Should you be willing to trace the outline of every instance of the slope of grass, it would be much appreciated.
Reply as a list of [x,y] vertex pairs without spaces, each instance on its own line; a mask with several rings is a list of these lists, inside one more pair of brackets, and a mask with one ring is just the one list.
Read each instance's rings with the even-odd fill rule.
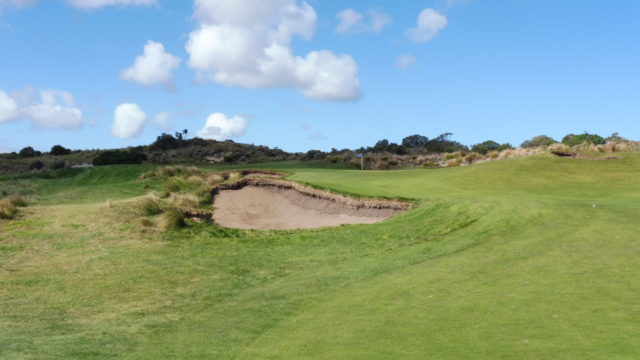
[[4,179],[1,187],[27,191],[36,200],[17,221],[0,220],[0,358],[5,359],[172,359],[486,359],[509,358],[538,359],[635,359],[640,351],[640,261],[640,202],[640,155],[627,153],[622,160],[595,161],[541,157],[501,161],[453,169],[376,172],[308,168],[297,164],[286,165],[290,179],[354,195],[416,198],[419,207],[382,223],[302,231],[244,231],[194,224],[184,229],[162,233],[140,227],[130,200],[158,184],[136,180],[145,167],[114,167],[76,173],[57,179]]

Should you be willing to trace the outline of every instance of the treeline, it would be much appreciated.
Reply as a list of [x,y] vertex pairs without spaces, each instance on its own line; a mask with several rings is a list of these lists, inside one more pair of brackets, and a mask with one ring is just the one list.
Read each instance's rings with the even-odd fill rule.
[[[214,163],[245,163],[288,160],[342,162],[357,166],[361,163],[357,158],[360,154],[370,161],[374,160],[382,167],[407,166],[424,165],[415,162],[418,158],[432,163],[458,157],[467,157],[473,161],[483,157],[494,159],[497,153],[515,148],[510,144],[489,140],[469,146],[452,139],[453,133],[446,133],[430,138],[424,135],[416,134],[405,137],[398,144],[383,138],[371,146],[353,149],[310,150],[306,152],[290,153],[277,148],[248,144],[237,143],[231,140],[221,141],[207,140],[196,137],[188,138],[188,130],[183,130],[173,134],[161,133],[152,144],[122,149],[101,151],[97,150],[82,151],[68,149],[61,145],[55,145],[47,152],[43,153],[28,146],[15,153],[0,155],[0,159],[21,159],[22,167],[38,171],[43,168],[58,169],[81,163],[89,162],[96,166],[118,164],[138,164],[144,162],[163,164],[189,163],[194,164],[205,162]],[[586,132],[581,134],[568,134],[559,141],[545,135],[539,135],[523,142],[519,148],[526,149],[549,146],[559,143],[572,147],[583,144],[601,145],[607,143],[618,143],[628,141],[615,133],[606,138],[599,135]],[[452,157],[445,154],[459,154]],[[12,169],[7,167],[2,173]]]

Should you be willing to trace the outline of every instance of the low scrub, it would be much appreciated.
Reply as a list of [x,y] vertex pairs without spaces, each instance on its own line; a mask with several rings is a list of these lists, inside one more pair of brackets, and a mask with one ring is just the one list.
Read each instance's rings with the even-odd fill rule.
[[18,214],[20,207],[26,207],[27,203],[25,199],[18,195],[14,195],[0,200],[0,219],[11,219],[15,218]]

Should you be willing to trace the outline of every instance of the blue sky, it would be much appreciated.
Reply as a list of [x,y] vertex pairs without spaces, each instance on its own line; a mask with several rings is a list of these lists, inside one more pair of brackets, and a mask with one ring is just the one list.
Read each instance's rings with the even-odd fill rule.
[[[633,1],[468,0],[402,1],[254,0],[0,0],[0,151],[16,151],[28,144],[43,151],[58,143],[71,148],[112,148],[151,143],[161,132],[188,129],[190,135],[280,147],[290,151],[367,146],[384,137],[396,143],[405,136],[417,133],[432,137],[448,131],[461,143],[474,144],[488,139],[515,144],[542,133],[558,138],[568,133],[594,132],[606,135],[616,132],[635,140],[640,129],[640,3]],[[143,57],[136,68],[136,57]]]

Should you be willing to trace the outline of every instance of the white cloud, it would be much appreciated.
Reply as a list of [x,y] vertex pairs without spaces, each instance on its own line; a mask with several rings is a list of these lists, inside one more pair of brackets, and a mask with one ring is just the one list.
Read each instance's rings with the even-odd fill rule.
[[172,113],[166,112],[162,112],[158,114],[152,119],[152,123],[159,128],[165,131],[169,131],[172,127],[170,123],[170,121],[173,117]]
[[112,6],[116,5],[121,6],[151,6],[157,4],[157,0],[68,0],[68,3],[72,6],[84,10],[93,10],[108,6]]
[[400,69],[405,69],[409,67],[415,63],[416,59],[414,55],[410,54],[403,54],[397,58],[395,66]]
[[123,139],[133,138],[139,136],[143,129],[147,120],[147,114],[141,110],[141,109],[136,103],[125,103],[118,106],[115,111],[114,121],[111,130],[111,135],[118,138]]
[[393,20],[389,15],[377,12],[373,10],[369,11],[369,23],[365,22],[365,15],[361,14],[350,8],[348,8],[338,13],[336,17],[339,21],[338,25],[336,27],[336,32],[343,34],[354,34],[368,32],[377,33],[381,32],[385,25],[392,24]]
[[[75,99],[69,92],[57,90],[38,90],[28,87],[26,89],[8,94],[0,89],[0,122],[5,122],[17,120],[27,120],[32,122],[36,127],[45,128],[76,129],[83,126],[83,118],[81,110],[75,106]],[[39,99],[34,99],[36,92]]]
[[423,43],[431,40],[442,30],[447,26],[448,22],[447,18],[433,9],[428,8],[419,13],[417,27],[408,30],[407,34],[410,40],[417,43]]
[[198,136],[205,139],[211,139],[220,141],[243,135],[248,127],[248,121],[244,118],[240,116],[228,117],[224,114],[220,113],[212,113],[207,119],[204,128],[198,132]]
[[296,89],[311,98],[328,101],[351,101],[361,97],[360,83],[357,77],[358,66],[350,55],[336,55],[329,51],[313,51],[304,56],[295,56],[291,48],[291,43],[294,37],[300,37],[307,40],[311,39],[315,31],[317,16],[314,9],[305,2],[299,3],[295,0],[238,0],[234,1],[220,0],[196,0],[194,16],[200,23],[198,28],[190,33],[186,48],[190,56],[188,65],[199,72],[199,78],[211,80],[225,85],[249,88],[268,88],[275,87]]
[[383,27],[392,23],[393,23],[393,18],[388,15],[383,13],[379,13],[375,11],[370,11],[369,13],[371,20],[371,29],[374,33],[378,33],[382,31]]
[[152,41],[148,41],[144,48],[144,53],[136,58],[133,65],[121,72],[121,78],[125,80],[132,81],[145,86],[151,87],[157,85],[163,85],[167,89],[174,89],[174,75],[171,73],[180,66],[181,62],[180,58],[166,52],[163,44]]
[[15,119],[18,115],[18,105],[16,101],[12,98],[5,92],[0,90],[0,123],[9,121]]
[[361,26],[363,21],[364,17],[363,15],[350,8],[344,10],[337,14],[336,18],[340,21],[336,28],[336,32],[344,34],[351,33],[356,27]]

